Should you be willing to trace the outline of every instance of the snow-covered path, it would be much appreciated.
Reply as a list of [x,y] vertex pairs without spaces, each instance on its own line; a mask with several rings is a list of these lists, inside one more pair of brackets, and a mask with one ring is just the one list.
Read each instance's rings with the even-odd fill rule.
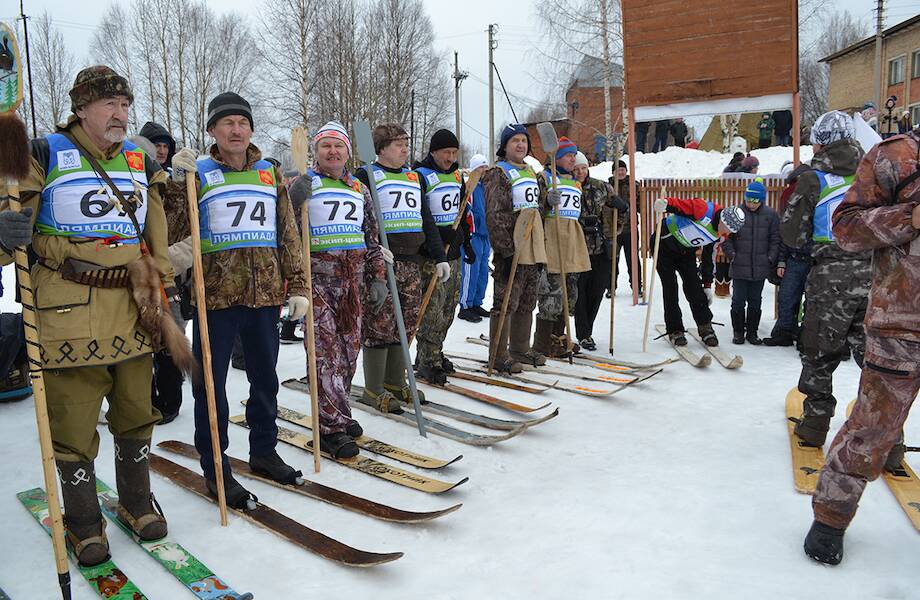
[[[471,481],[441,497],[412,491],[328,462],[314,476],[308,454],[279,445],[279,452],[313,480],[401,508],[430,511],[462,501],[462,510],[426,525],[397,525],[378,521],[254,482],[242,480],[265,503],[322,532],[363,550],[406,552],[400,561],[368,570],[341,567],[298,548],[231,515],[229,528],[219,528],[216,507],[154,475],[152,484],[176,539],[240,591],[252,591],[259,599],[352,597],[384,600],[537,598],[696,599],[776,598],[915,599],[920,539],[882,481],[870,485],[847,537],[845,561],[837,568],[820,567],[805,557],[800,546],[811,519],[809,498],[794,492],[784,414],[784,396],[797,381],[800,365],[794,349],[730,345],[729,328],[717,328],[723,348],[743,354],[745,365],[729,373],[716,364],[701,371],[679,362],[652,380],[603,401],[551,391],[541,396],[561,407],[561,416],[497,446],[478,449],[433,436],[422,440],[412,428],[361,412],[356,414],[370,435],[435,457],[466,457],[433,476],[452,481],[469,475]],[[0,405],[0,586],[14,598],[56,598],[56,579],[49,540],[15,498],[15,492],[43,484],[31,401]],[[192,598],[186,590],[115,528],[108,528],[114,559],[152,600]],[[644,307],[631,307],[624,267],[617,302],[617,348],[620,358],[652,362],[675,355],[665,341],[651,341],[649,354],[640,353]],[[679,177],[716,175],[729,157],[670,148],[665,154],[642,157],[639,170]],[[155,440],[176,439],[192,442],[191,392],[186,386],[186,403],[178,420],[155,431]],[[447,349],[485,355],[485,349],[465,343],[464,337],[487,332],[488,324],[457,321],[450,333]],[[835,392],[842,405],[856,395],[859,372],[849,361],[836,371]],[[305,374],[303,348],[282,346],[278,370],[281,379]],[[514,418],[505,411],[438,391],[438,401],[501,418]],[[103,432],[97,470],[100,477],[114,485],[112,438]],[[247,459],[247,432],[232,426],[230,454]],[[594,330],[599,349],[606,349],[609,304],[605,301]],[[231,370],[228,392],[240,401],[248,394],[244,373]],[[534,406],[536,397],[463,382],[468,386]],[[74,599],[85,600],[98,597],[72,568]],[[0,310],[13,311],[12,267],[1,273],[8,293],[0,300]],[[778,148],[757,152],[769,173],[783,163]],[[306,396],[282,388],[279,403],[304,410]],[[715,299],[716,320],[728,324],[729,300]],[[908,443],[920,440],[920,426],[916,420],[907,424]],[[766,317],[772,317],[773,288],[764,291]],[[768,335],[773,320],[765,317],[760,335]],[[653,322],[662,322],[661,307],[656,301]],[[842,413],[833,420],[835,431],[843,422]],[[175,459],[195,469],[193,461]]]

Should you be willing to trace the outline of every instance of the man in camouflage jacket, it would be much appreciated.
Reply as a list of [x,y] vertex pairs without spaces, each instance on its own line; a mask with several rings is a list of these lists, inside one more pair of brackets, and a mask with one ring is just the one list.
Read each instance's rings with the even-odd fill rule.
[[[279,457],[275,449],[277,442],[277,395],[279,384],[276,371],[279,343],[277,328],[281,305],[287,296],[290,318],[297,320],[307,312],[307,301],[301,244],[288,196],[279,173],[250,141],[254,128],[249,102],[233,92],[222,93],[209,102],[207,128],[216,141],[206,157],[199,158],[187,147],[174,154],[167,213],[173,221],[168,230],[171,241],[183,240],[190,233],[186,193],[186,177],[195,177],[198,206],[205,293],[204,299],[206,306],[221,453],[225,452],[229,443],[227,432],[229,409],[225,386],[234,340],[238,335],[246,351],[246,372],[250,385],[246,414],[250,430],[250,464],[253,469],[279,481],[292,484],[300,476]],[[217,494],[204,380],[193,382],[196,450],[210,491]],[[222,465],[227,505],[244,508],[250,495],[233,477],[225,454]],[[193,350],[197,357],[201,356],[200,324],[195,320]]]
[[855,181],[834,215],[834,234],[843,249],[853,252],[873,251],[872,289],[868,300],[865,361],[857,399],[851,414],[832,442],[813,499],[815,521],[805,543],[806,552],[817,561],[835,564],[842,558],[843,533],[855,514],[859,500],[867,482],[877,478],[884,466],[899,469],[904,450],[897,440],[920,386],[920,236],[920,129],[890,138],[873,147],[860,164]]
[[862,367],[865,339],[863,326],[871,272],[871,257],[869,253],[848,251],[837,244],[831,231],[830,215],[850,184],[864,152],[853,137],[853,123],[849,116],[835,110],[820,116],[812,129],[812,142],[816,147],[811,169],[800,176],[781,221],[780,230],[783,242],[791,248],[800,248],[813,241],[813,264],[806,283],[806,309],[801,337],[802,349],[802,369],[797,389],[805,394],[804,413],[794,430],[805,444],[818,447],[823,446],[836,405],[832,387],[833,374],[849,346],[857,363]]

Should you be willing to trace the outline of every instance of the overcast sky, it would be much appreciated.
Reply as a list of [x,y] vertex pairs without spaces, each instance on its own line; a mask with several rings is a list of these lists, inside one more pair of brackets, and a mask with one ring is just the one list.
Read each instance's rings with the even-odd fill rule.
[[[540,54],[534,48],[538,33],[534,2],[518,0],[464,0],[455,3],[442,0],[423,0],[434,25],[437,49],[448,54],[452,66],[454,50],[459,52],[460,69],[470,73],[462,85],[462,138],[474,151],[487,151],[488,105],[487,29],[490,22],[498,25],[498,47],[495,53],[495,61],[510,95],[519,119],[523,119],[530,105],[542,99],[546,88],[538,82]],[[71,46],[81,65],[89,64],[89,44],[93,29],[105,8],[106,2],[75,2],[71,0],[26,0],[25,12],[31,16],[39,16],[46,9]],[[874,0],[831,0],[829,4],[845,9],[862,21],[873,24]],[[888,0],[887,26],[901,21],[917,13],[917,0]],[[244,15],[262,7],[262,2],[251,0],[206,0],[218,11],[236,11]],[[513,117],[496,79],[495,118],[497,124],[509,122]],[[0,11],[0,18],[8,22],[15,16],[10,12],[16,8],[12,0],[7,0]],[[416,93],[424,93],[425,79],[422,75]],[[747,61],[744,68],[757,68]]]

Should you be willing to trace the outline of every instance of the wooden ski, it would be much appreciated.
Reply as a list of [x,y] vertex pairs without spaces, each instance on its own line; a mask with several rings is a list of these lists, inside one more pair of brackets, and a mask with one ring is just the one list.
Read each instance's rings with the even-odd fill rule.
[[[363,498],[311,481],[306,481],[301,485],[286,485],[253,471],[247,462],[232,457],[228,457],[233,473],[333,505],[350,511],[386,521],[402,523],[416,523],[427,522],[458,510],[463,504],[457,504],[442,510],[425,512],[415,512],[398,509]],[[178,441],[171,440],[159,443],[158,448],[195,460],[199,460],[199,455],[193,445]]]
[[711,363],[712,359],[711,355],[707,353],[702,355],[698,355],[685,346],[677,346],[671,343],[667,335],[666,329],[664,325],[656,325],[655,329],[675,350],[682,358],[693,366],[699,368],[703,368],[708,367]]
[[795,489],[800,493],[809,494],[814,493],[819,473],[824,464],[824,454],[822,448],[806,446],[802,440],[794,432],[795,422],[791,419],[799,419],[803,413],[803,404],[805,397],[795,386],[788,393],[786,399],[786,420],[790,442]]
[[[287,540],[298,546],[335,562],[356,567],[369,567],[397,560],[403,556],[403,552],[377,553],[358,550],[311,529],[263,504],[257,503],[255,510],[237,510],[228,506],[228,510],[242,518]],[[207,489],[204,477],[182,466],[154,453],[149,453],[150,468],[157,473],[198,496],[212,502],[216,502]]]
[[[468,476],[455,483],[450,483],[437,480],[421,475],[410,473],[398,468],[360,455],[352,458],[344,459],[335,459],[326,452],[322,452],[322,456],[336,463],[399,485],[427,493],[439,494],[450,490],[468,481]],[[312,437],[283,427],[278,427],[278,440],[299,448],[308,452],[312,452]],[[248,428],[248,424],[244,416],[230,416],[230,422]]]
[[739,355],[735,355],[727,353],[719,347],[711,347],[706,345],[696,328],[691,328],[687,332],[703,346],[706,351],[716,359],[724,368],[732,370],[740,368],[743,364],[743,357]]

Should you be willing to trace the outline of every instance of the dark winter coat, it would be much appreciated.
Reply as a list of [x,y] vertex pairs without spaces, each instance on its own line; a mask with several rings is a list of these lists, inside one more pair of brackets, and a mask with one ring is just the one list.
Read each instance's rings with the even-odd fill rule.
[[772,139],[775,127],[775,123],[773,119],[768,117],[769,118],[762,118],[758,124],[759,135],[759,139],[763,140],[767,140]]
[[670,126],[670,133],[673,137],[677,146],[684,147],[688,133],[688,129],[686,125],[683,121],[675,121]]
[[582,226],[589,255],[599,255],[605,252],[605,243],[608,238],[606,234],[607,230],[606,223],[612,216],[612,209],[617,208],[621,213],[628,209],[628,205],[616,195],[610,185],[602,181],[589,176],[582,184],[582,206],[579,220]]
[[741,206],[745,214],[745,221],[741,230],[737,233],[730,235],[722,245],[722,250],[731,261],[730,278],[753,281],[765,280],[775,268],[777,262],[780,244],[779,227],[779,217],[773,209],[763,203],[758,210],[752,211],[746,204]]
[[772,118],[775,124],[775,134],[778,136],[784,136],[789,134],[793,125],[793,117],[791,111],[787,110],[782,110],[772,112]]
[[[444,247],[449,247],[446,260],[451,261],[460,257],[461,247],[467,246],[468,255],[472,255],[472,251],[469,245],[470,233],[468,219],[463,216],[456,231],[451,227],[437,227]],[[459,166],[456,162],[446,171],[439,168],[430,152],[423,161],[416,162],[413,166],[413,171],[423,166],[440,173],[453,173],[458,170]],[[426,245],[419,250],[423,256],[437,262],[442,261],[441,256],[432,254]],[[425,177],[420,177],[422,192],[422,204],[426,206],[428,202],[427,191],[427,181]],[[467,206],[464,201],[467,193],[465,183],[462,183],[460,195],[462,210],[467,211]]]
[[165,169],[171,166],[171,160],[176,151],[176,141],[165,127],[153,121],[147,121],[140,130],[139,135],[143,136],[155,144],[164,142],[168,144],[169,148],[166,161],[161,167]]

